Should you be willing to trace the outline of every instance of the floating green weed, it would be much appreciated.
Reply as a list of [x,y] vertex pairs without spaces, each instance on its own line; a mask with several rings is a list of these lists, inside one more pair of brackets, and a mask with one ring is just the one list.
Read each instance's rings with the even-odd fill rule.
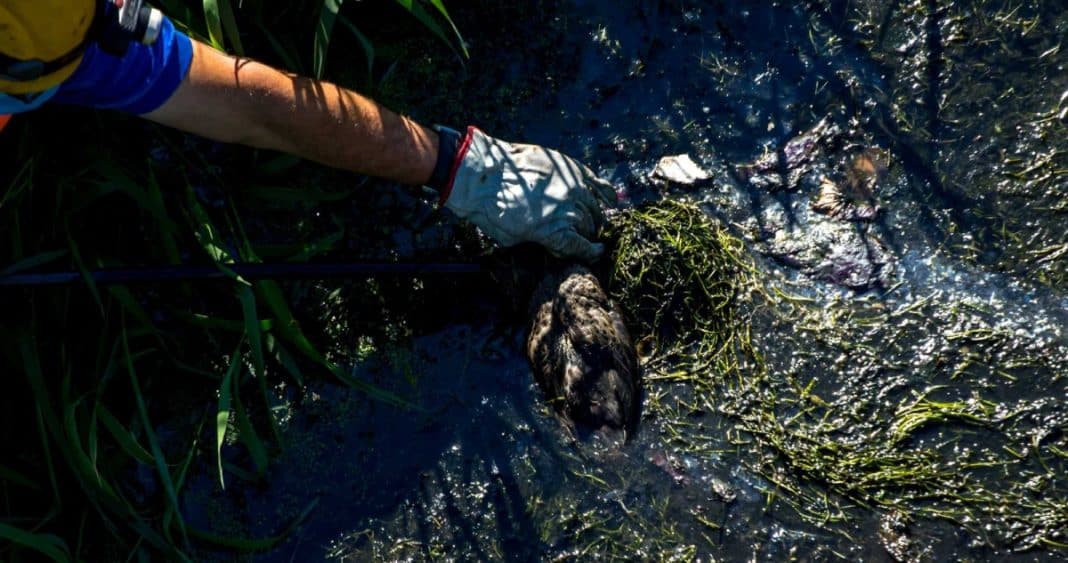
[[[780,281],[756,278],[740,241],[713,221],[697,204],[664,201],[626,212],[615,219],[611,291],[637,327],[636,337],[657,338],[657,353],[646,361],[647,407],[662,424],[668,443],[692,455],[715,449],[724,441],[753,451],[744,462],[769,483],[768,506],[786,505],[814,525],[846,533],[858,507],[952,521],[994,545],[1053,547],[1062,542],[1068,525],[1068,497],[1058,477],[1064,470],[1063,437],[1056,428],[1047,429],[1058,441],[1043,444],[1034,441],[1030,412],[1042,406],[1012,405],[986,399],[969,382],[987,373],[1002,385],[1013,385],[1016,371],[1039,368],[1053,374],[1064,368],[1059,357],[1041,357],[1007,330],[981,323],[985,310],[968,305],[949,310],[930,298],[904,302],[897,310],[867,309],[865,300],[826,307]],[[917,340],[928,331],[945,345],[937,378],[909,396],[893,393],[880,400],[883,383],[853,374],[850,369],[905,371],[911,369],[898,354],[910,349],[898,340]],[[727,437],[697,432],[685,413],[718,413],[727,419]],[[823,367],[829,355],[843,363],[829,372]],[[755,337],[752,325],[764,327]],[[969,388],[971,397],[956,395]]]
[[659,346],[675,344],[695,345],[714,356],[736,337],[739,324],[737,308],[739,294],[744,288],[748,267],[743,242],[716,224],[696,204],[665,200],[655,205],[625,212],[614,219],[608,237],[612,242],[612,268],[609,281],[610,291],[638,327],[640,336],[653,338]]

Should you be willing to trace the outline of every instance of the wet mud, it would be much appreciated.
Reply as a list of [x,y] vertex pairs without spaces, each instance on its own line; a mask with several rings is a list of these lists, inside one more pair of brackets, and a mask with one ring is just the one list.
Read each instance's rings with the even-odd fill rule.
[[[221,492],[209,465],[191,475],[184,501],[189,520],[210,529],[268,537],[317,499],[305,522],[273,551],[249,556],[256,560],[855,560],[859,561],[1060,560],[1068,543],[1068,253],[1064,252],[1068,191],[1063,93],[1068,86],[1060,44],[1068,27],[1068,11],[1054,3],[826,2],[787,3],[655,2],[628,4],[580,0],[552,5],[561,41],[538,65],[553,92],[525,99],[508,132],[576,156],[617,184],[631,209],[666,199],[692,201],[745,245],[758,284],[737,296],[748,348],[728,365],[644,356],[645,390],[641,430],[622,449],[572,445],[542,398],[523,353],[524,322],[482,291],[453,295],[476,305],[480,315],[418,334],[388,353],[337,353],[351,359],[353,373],[400,393],[415,405],[407,411],[375,403],[353,391],[316,383],[304,395],[280,392],[278,410],[287,444],[261,485],[238,484]],[[683,154],[708,175],[690,183],[665,181],[652,173],[663,156]],[[479,30],[471,41],[491,44],[492,30]]]

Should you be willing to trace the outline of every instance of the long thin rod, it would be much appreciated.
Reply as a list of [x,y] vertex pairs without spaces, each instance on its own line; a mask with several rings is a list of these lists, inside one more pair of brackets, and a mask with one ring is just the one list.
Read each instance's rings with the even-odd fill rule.
[[[484,272],[483,266],[477,263],[246,263],[225,264],[225,266],[244,279],[319,279],[375,275],[466,274]],[[136,268],[95,270],[86,273],[97,284],[151,283],[220,280],[230,277],[227,273],[214,266],[160,266]],[[0,277],[0,287],[19,287],[68,285],[84,283],[85,277],[82,272],[68,271],[41,273],[18,273]]]

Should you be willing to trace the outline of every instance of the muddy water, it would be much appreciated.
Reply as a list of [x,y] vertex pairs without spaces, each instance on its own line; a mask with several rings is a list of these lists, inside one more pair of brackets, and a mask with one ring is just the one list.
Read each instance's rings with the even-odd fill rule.
[[[1056,2],[990,3],[891,2],[791,3],[648,2],[622,8],[616,2],[576,1],[558,9],[567,34],[545,76],[565,86],[518,127],[527,139],[577,154],[623,188],[631,205],[663,198],[692,198],[746,241],[766,287],[790,295],[752,313],[753,343],[765,366],[737,385],[704,372],[700,386],[661,363],[647,373],[645,416],[637,437],[620,452],[570,446],[543,405],[520,350],[520,326],[477,320],[414,339],[410,348],[352,366],[355,373],[397,388],[419,408],[395,410],[325,384],[281,409],[289,448],[272,464],[265,487],[217,491],[210,470],[194,478],[186,502],[193,520],[254,535],[270,535],[310,503],[318,501],[304,525],[263,560],[515,560],[616,558],[658,560],[1059,560],[1068,541],[1068,355],[1067,228],[1064,109],[1068,80],[1060,45],[1068,31],[1068,12]],[[819,187],[811,181],[786,190],[769,190],[748,181],[737,167],[778,152],[827,117],[841,132],[813,157],[814,173],[833,174],[852,146],[881,148],[891,160],[875,189],[880,212],[871,222],[830,219],[810,208]],[[714,177],[696,186],[661,185],[647,179],[660,156],[687,153]],[[891,481],[877,471],[843,467],[866,456],[932,468],[935,476],[915,482]],[[873,244],[882,251],[877,274],[851,285],[825,269],[863,270]],[[775,438],[825,444],[817,464],[805,445]],[[938,416],[910,426],[909,415],[938,409]]]

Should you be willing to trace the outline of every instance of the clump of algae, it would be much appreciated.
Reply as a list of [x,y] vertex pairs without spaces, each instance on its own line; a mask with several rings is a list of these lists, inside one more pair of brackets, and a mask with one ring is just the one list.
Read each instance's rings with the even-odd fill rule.
[[698,349],[688,351],[691,357],[703,356],[702,350],[722,349],[724,344],[733,340],[739,324],[736,312],[739,295],[747,285],[751,268],[746,259],[744,243],[714,221],[696,203],[664,200],[644,207],[624,212],[614,220],[610,231],[612,267],[609,277],[609,290],[637,329],[638,338],[651,338],[657,350],[672,350],[668,355],[675,356],[695,345]]

